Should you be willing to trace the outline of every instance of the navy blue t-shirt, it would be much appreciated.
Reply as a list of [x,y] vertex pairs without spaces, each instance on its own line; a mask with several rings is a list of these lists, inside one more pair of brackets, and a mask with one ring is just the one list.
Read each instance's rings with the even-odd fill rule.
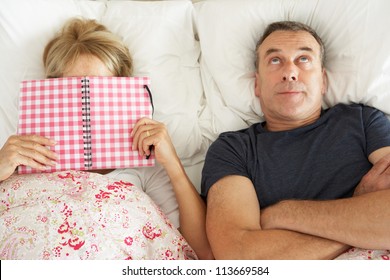
[[[248,128],[240,131],[222,133],[216,141],[209,148],[202,173],[202,196],[206,198],[210,187],[220,179],[229,175],[240,175],[249,178],[254,185],[261,208],[274,204],[281,200],[292,199],[319,199],[323,200],[350,197],[363,176],[369,171],[372,166],[367,157],[374,151],[385,146],[390,146],[390,122],[383,113],[373,108],[357,104],[349,105],[340,104],[323,111],[321,117],[314,123],[307,126],[287,131],[271,132],[264,129],[264,123],[255,124]],[[236,186],[239,194],[240,186]]]

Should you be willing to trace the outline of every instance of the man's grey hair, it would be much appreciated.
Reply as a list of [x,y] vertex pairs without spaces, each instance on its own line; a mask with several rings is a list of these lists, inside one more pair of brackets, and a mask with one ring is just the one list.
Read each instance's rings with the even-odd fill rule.
[[320,52],[321,64],[324,68],[325,60],[325,48],[322,40],[315,30],[309,26],[305,24],[299,22],[293,21],[278,21],[280,22],[275,22],[268,25],[263,34],[259,40],[256,45],[256,60],[255,64],[256,68],[256,72],[258,70],[259,62],[259,57],[258,50],[260,46],[269,35],[276,31],[292,31],[294,32],[303,31],[307,32],[313,36],[318,43],[320,47]]

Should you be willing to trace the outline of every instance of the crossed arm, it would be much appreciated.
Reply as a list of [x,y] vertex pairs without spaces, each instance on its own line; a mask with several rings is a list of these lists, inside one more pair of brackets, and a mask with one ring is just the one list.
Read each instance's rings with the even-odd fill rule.
[[[390,210],[388,206],[390,199],[390,148],[386,147],[375,152],[369,157],[374,166],[362,180],[355,192],[355,196],[351,198],[328,201],[299,201],[287,200],[260,211],[260,207],[251,181],[245,177],[237,176],[229,176],[217,181],[209,191],[206,225],[207,232],[212,249],[216,258],[238,259],[331,259],[336,257],[351,246],[374,249],[390,249]],[[240,186],[238,193],[236,185]]]

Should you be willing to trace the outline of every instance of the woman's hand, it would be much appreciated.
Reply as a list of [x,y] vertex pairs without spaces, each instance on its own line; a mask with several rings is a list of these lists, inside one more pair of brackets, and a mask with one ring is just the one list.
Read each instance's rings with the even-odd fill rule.
[[54,166],[58,155],[47,148],[55,145],[54,141],[44,137],[36,135],[14,135],[10,136],[0,151],[0,181],[3,181],[13,174],[16,168],[20,165],[24,165],[44,171],[47,166]]
[[166,168],[169,163],[178,158],[174,147],[172,143],[166,127],[164,124],[148,118],[141,118],[135,125],[131,135],[133,138],[133,150],[138,150],[141,156],[150,156],[152,147],[153,147],[156,160],[163,166]]

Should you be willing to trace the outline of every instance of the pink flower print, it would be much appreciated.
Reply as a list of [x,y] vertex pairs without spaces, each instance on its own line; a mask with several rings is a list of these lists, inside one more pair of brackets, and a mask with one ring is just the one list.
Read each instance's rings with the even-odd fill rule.
[[108,185],[107,188],[109,190],[114,190],[115,191],[120,188],[119,186],[115,185]]
[[80,238],[76,236],[76,237],[72,238],[74,239],[69,239],[68,241],[68,245],[71,247],[75,250],[79,250],[85,243],[85,241],[81,240],[80,239]]
[[43,257],[41,257],[45,260],[49,260],[50,256],[50,252],[49,252],[45,250],[43,253]]
[[70,209],[68,210],[64,213],[65,217],[67,217],[67,218],[72,216],[73,211]]
[[156,238],[157,237],[161,236],[162,232],[161,229],[158,229],[157,231],[156,227],[152,227],[150,223],[148,222],[143,228],[142,232],[145,237],[152,240]]
[[12,184],[11,188],[14,190],[18,190],[22,185],[22,184],[19,180],[17,181],[16,182]]
[[27,232],[27,228],[24,226],[20,227],[18,229],[19,232]]
[[62,213],[67,217],[73,216],[72,215],[72,211],[69,207],[69,206],[64,203],[64,205],[63,203],[64,207],[63,210],[59,211]]
[[12,221],[13,221],[12,217],[6,217],[5,219],[4,217],[5,225],[6,227],[10,227],[12,225]]
[[116,182],[115,183],[117,184],[127,186],[135,186],[133,184],[129,182],[125,182],[121,180],[122,181]]
[[64,191],[66,194],[75,198],[80,198],[83,194],[85,191],[82,186],[79,185],[79,183],[75,183],[79,186],[75,187],[65,190]]
[[46,223],[48,220],[49,219],[45,216],[40,216],[40,214],[37,218],[37,221],[42,221],[40,222]]
[[[65,242],[60,242],[58,243],[62,246],[67,246],[68,245],[68,241],[63,241]],[[66,239],[64,237],[63,236],[62,240]]]
[[383,260],[390,260],[390,256],[388,255],[383,255],[381,256]]
[[62,234],[63,233],[68,232],[69,228],[69,224],[68,221],[66,221],[62,224],[61,224],[58,230],[58,233]]
[[111,197],[109,196],[113,193],[102,191],[104,190],[100,190],[100,193],[95,195],[96,199],[102,200],[100,199],[107,199]]
[[167,250],[165,253],[165,255],[167,258],[171,258],[173,256],[173,252],[171,250]]
[[[13,202],[13,198],[12,201],[9,199],[7,200],[10,201],[10,202],[9,204],[9,202],[8,202],[5,200],[0,200],[0,209],[1,211],[8,210],[9,210],[10,206],[10,204],[11,203],[14,203]],[[6,195],[9,197],[9,194]]]
[[60,257],[61,255],[62,247],[58,246],[54,248],[54,251],[55,257]]
[[133,242],[133,238],[129,236],[124,239],[124,242],[127,246],[131,246]]
[[91,251],[98,252],[99,250],[97,245],[96,244],[92,244],[91,247]]
[[74,176],[74,175],[69,172],[67,172],[66,175],[57,174],[59,175],[57,176],[61,179],[65,179],[69,178],[73,181],[75,181]]

